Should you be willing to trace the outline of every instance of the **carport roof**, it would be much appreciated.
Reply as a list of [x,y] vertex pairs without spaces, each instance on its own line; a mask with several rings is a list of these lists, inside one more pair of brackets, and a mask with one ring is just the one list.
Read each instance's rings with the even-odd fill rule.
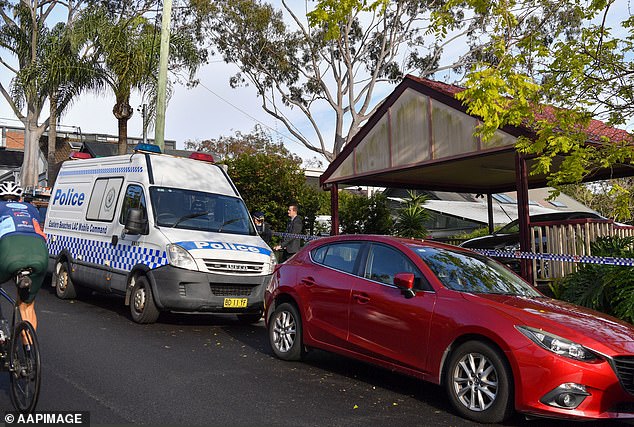
[[[408,75],[383,102],[377,111],[345,147],[320,178],[321,185],[337,184],[366,185],[403,188],[422,188],[430,190],[495,194],[517,189],[515,169],[516,139],[520,136],[535,137],[530,128],[508,126],[498,130],[492,139],[486,143],[472,135],[479,122],[477,118],[468,114],[464,105],[454,96],[464,88]],[[598,142],[603,135],[615,140],[625,140],[632,137],[625,131],[610,127],[594,119],[587,127],[588,142]],[[590,181],[628,176],[632,173],[630,168],[616,166],[610,169],[599,170],[585,180]],[[528,188],[540,188],[547,186],[547,175],[528,175]],[[554,107],[544,107],[537,117],[546,119],[554,117]],[[555,158],[552,163],[555,168],[561,163],[562,158]],[[535,161],[527,159],[527,164],[530,171]]]

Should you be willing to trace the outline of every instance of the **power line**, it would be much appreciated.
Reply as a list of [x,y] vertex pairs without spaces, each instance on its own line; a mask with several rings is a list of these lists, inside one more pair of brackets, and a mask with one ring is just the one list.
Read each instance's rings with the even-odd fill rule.
[[262,126],[279,135],[279,136],[299,145],[305,148],[305,145],[299,141],[291,138],[268,125],[262,122],[245,111],[233,104],[229,101],[218,94],[203,84],[203,83],[199,82],[198,84],[221,100],[251,119],[256,122]]

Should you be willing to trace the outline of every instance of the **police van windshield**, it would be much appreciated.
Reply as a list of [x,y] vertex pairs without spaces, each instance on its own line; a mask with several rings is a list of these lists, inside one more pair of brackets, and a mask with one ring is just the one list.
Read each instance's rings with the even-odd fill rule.
[[153,209],[155,224],[161,227],[217,232],[252,235],[256,234],[244,202],[239,198],[189,190],[165,187],[150,187],[150,196]]

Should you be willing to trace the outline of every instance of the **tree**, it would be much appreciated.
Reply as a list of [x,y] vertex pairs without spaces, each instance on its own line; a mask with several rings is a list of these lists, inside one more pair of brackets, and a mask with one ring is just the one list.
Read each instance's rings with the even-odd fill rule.
[[399,209],[395,226],[395,230],[398,236],[412,238],[422,238],[428,236],[428,231],[423,223],[430,218],[429,212],[423,207],[427,200],[427,196],[423,194],[418,194],[414,191],[408,191],[408,196],[404,201],[404,206]]
[[319,208],[319,202],[316,190],[308,187],[301,165],[303,160],[289,151],[280,143],[275,143],[267,132],[257,125],[249,135],[238,132],[231,136],[221,136],[220,138],[196,142],[189,141],[185,143],[186,148],[209,152],[217,156],[218,160],[228,165],[228,172],[249,209],[263,212],[273,231],[286,231],[287,211],[289,204],[297,203],[299,207],[299,214],[304,217],[309,225],[313,222]]
[[[303,16],[290,6],[290,2],[281,0],[283,12],[257,0],[220,0],[213,3],[211,18],[208,27],[210,40],[226,62],[236,64],[241,71],[229,80],[231,85],[251,84],[256,88],[264,110],[282,123],[290,133],[309,149],[331,160],[358,131],[365,120],[377,110],[376,99],[378,85],[395,83],[407,72],[416,72],[422,76],[431,76],[436,72],[448,69],[462,71],[477,50],[479,21],[471,20],[460,21],[464,13],[458,6],[451,12],[457,19],[445,26],[454,33],[445,33],[434,39],[427,37],[430,28],[423,25],[430,12],[438,10],[444,2],[411,0],[378,1],[374,2],[321,0],[316,2],[314,10]],[[465,35],[469,51],[448,65],[440,66],[440,59],[446,46],[460,35]],[[312,135],[308,136],[294,125],[288,113],[291,108],[299,111],[308,121]],[[326,108],[332,114],[334,126],[333,141],[328,141],[327,132],[318,118]]]
[[392,230],[393,223],[388,205],[386,196],[380,193],[376,193],[369,197],[356,194],[344,190],[339,193],[339,217],[342,233],[347,234],[382,234],[389,235]]
[[[118,122],[119,154],[125,154],[127,150],[127,124],[134,110],[129,104],[131,94],[135,91],[140,92],[149,106],[149,117],[154,117],[156,104],[158,68],[160,49],[160,29],[146,16],[152,9],[157,1],[119,1],[109,0],[83,11],[83,33],[94,43],[94,47],[100,56],[103,83],[114,93],[116,101],[112,111]],[[195,71],[206,59],[206,52],[198,48],[196,36],[186,25],[176,28],[170,39],[170,69],[172,73],[186,72],[188,81],[193,84]]]
[[561,186],[560,191],[579,201],[585,205],[598,212],[605,217],[613,219],[618,222],[622,222],[627,220],[631,217],[629,213],[634,212],[634,178],[630,177],[604,181],[595,182],[590,185],[584,184],[570,184]]
[[[505,125],[526,125],[533,128],[536,135],[535,139],[520,138],[517,149],[530,156],[538,156],[534,172],[549,174],[549,185],[559,188],[562,184],[580,182],[591,176],[594,171],[617,165],[634,165],[634,147],[632,135],[616,132],[596,139],[589,145],[587,129],[591,119],[603,120],[610,126],[624,126],[634,113],[634,65],[632,61],[634,50],[634,16],[626,12],[624,3],[612,0],[587,2],[578,0],[553,1],[548,0],[509,2],[467,0],[479,16],[488,15],[491,41],[482,58],[471,70],[466,81],[466,90],[457,96],[468,105],[468,111],[483,118],[479,134],[485,141],[497,129]],[[455,5],[464,2],[453,0],[446,2],[446,11],[435,16],[439,29],[446,23],[452,23],[454,18],[449,15]],[[614,191],[623,191],[622,200],[630,199],[626,188],[613,187]],[[553,161],[556,156],[565,156],[558,169]],[[621,20],[614,29],[608,23],[617,19]]]
[[[24,158],[20,180],[22,186],[37,186],[39,179],[38,174],[39,142],[42,135],[49,125],[49,119],[39,122],[42,111],[56,81],[55,74],[58,70],[45,60],[45,55],[49,52],[55,36],[44,24],[57,6],[62,5],[66,8],[67,23],[71,22],[82,1],[71,1],[63,3],[53,0],[10,2],[6,0],[0,0],[0,17],[2,21],[0,28],[0,47],[11,53],[17,59],[17,67],[0,57],[0,64],[10,71],[14,76],[8,89],[0,83],[0,91],[18,119],[22,122],[25,128],[24,146]],[[26,108],[26,114],[22,112]]]
[[48,147],[48,185],[52,185],[56,178],[55,158],[57,134],[57,121],[69,104],[82,92],[98,88],[100,83],[98,68],[95,55],[78,41],[82,39],[81,34],[77,34],[75,22],[59,23],[55,25],[48,35],[44,44],[45,52],[42,57],[43,69],[47,70],[47,80],[49,107]]

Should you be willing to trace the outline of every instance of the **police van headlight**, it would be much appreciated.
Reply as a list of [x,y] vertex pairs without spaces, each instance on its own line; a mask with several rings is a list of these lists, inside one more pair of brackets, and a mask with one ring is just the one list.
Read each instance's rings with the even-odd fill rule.
[[264,272],[264,274],[272,274],[274,270],[277,263],[277,260],[273,251],[271,251],[269,262],[265,265]]
[[194,259],[188,251],[180,246],[175,244],[167,244],[167,253],[169,264],[175,267],[191,270],[199,270]]

